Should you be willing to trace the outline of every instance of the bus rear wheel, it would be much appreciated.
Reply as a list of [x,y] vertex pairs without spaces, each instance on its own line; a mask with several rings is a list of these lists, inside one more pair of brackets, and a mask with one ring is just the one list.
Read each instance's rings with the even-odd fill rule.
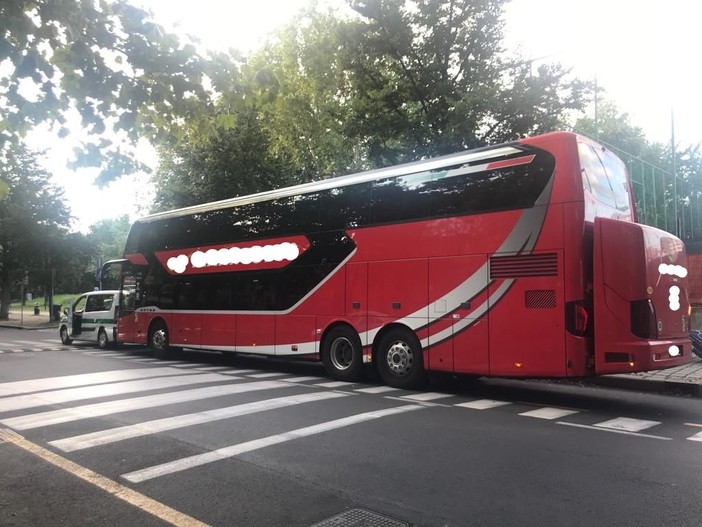
[[326,336],[322,348],[322,361],[328,374],[334,379],[344,381],[356,381],[361,378],[363,371],[363,361],[362,346],[359,338],[357,334],[352,328],[345,326],[339,326],[330,330]]
[[401,328],[395,328],[388,331],[379,342],[375,359],[378,372],[384,383],[392,387],[404,389],[419,387],[425,379],[423,364],[423,354],[420,342],[412,331]]
[[155,321],[150,329],[148,342],[153,355],[157,358],[163,358],[167,357],[169,350],[169,341],[168,330],[164,322],[160,321]]

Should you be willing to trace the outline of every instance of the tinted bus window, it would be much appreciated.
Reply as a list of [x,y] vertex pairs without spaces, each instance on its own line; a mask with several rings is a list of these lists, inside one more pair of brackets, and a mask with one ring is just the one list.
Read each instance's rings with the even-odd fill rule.
[[429,217],[430,213],[431,172],[421,172],[406,176],[390,178],[377,181],[373,183],[370,216],[370,223],[375,224],[415,220]]
[[361,227],[368,224],[369,218],[371,187],[371,183],[362,183],[320,192],[320,222],[322,230],[335,230]]

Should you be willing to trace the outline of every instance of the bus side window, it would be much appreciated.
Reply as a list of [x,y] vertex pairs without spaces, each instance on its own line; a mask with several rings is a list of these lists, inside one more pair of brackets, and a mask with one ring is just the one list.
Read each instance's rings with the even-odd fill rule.
[[618,210],[625,214],[630,214],[631,200],[629,190],[628,178],[626,168],[624,164],[612,154],[608,151],[604,150],[597,154],[603,164],[610,183],[612,187]]
[[578,147],[581,166],[584,179],[584,186],[587,186],[595,199],[604,205],[616,209],[617,205],[614,192],[611,185],[604,166],[596,152],[590,145],[583,143],[578,143]]

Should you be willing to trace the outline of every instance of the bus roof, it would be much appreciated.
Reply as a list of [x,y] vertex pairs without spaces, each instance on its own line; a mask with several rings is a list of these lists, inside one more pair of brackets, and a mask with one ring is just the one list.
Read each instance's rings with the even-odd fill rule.
[[[451,165],[474,162],[483,160],[488,161],[515,154],[519,152],[518,145],[522,142],[529,142],[527,139],[518,141],[483,147],[466,151],[388,167],[320,180],[243,196],[221,200],[153,214],[138,219],[136,223],[144,223],[245,205],[258,202],[321,191],[371,181],[392,177],[398,177],[415,173],[421,170],[435,170]],[[574,137],[577,135],[570,132],[554,132],[546,135],[562,135]]]

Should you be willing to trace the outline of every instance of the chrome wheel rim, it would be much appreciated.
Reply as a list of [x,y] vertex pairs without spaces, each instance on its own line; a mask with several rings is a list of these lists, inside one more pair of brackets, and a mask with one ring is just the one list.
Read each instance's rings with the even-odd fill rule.
[[330,359],[335,369],[343,371],[351,367],[353,360],[353,346],[349,339],[345,337],[339,337],[332,342],[330,353]]
[[152,339],[152,343],[155,349],[164,350],[166,346],[166,334],[164,329],[159,329],[153,333]]
[[412,370],[414,359],[412,349],[406,342],[400,341],[395,341],[389,348],[386,354],[386,360],[389,370],[397,376],[403,376],[408,374]]
[[66,343],[66,342],[68,338],[68,333],[67,328],[63,327],[61,330],[61,337],[62,343]]
[[99,343],[100,347],[105,347],[107,344],[107,335],[103,330],[99,335]]

